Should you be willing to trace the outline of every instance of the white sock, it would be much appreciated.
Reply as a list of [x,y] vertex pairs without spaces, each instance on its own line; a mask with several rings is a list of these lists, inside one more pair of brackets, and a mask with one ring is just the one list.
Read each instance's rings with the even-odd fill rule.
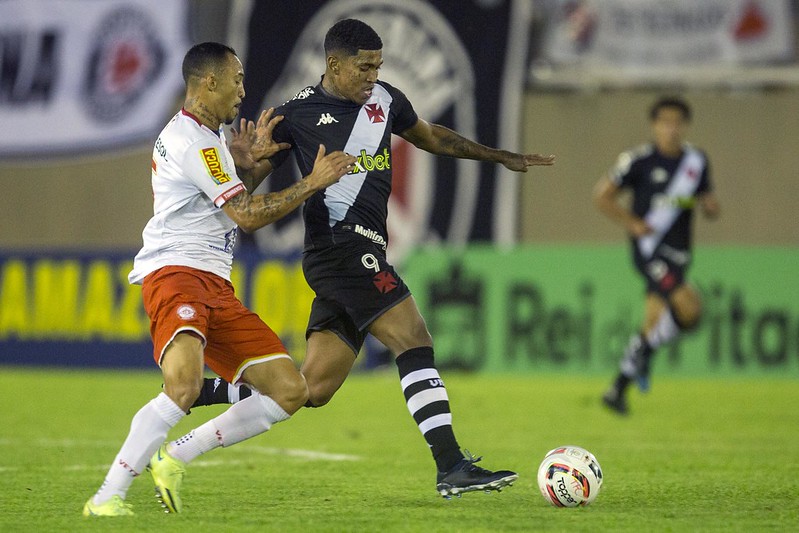
[[103,484],[93,498],[95,504],[102,504],[116,494],[124,499],[133,479],[143,471],[151,457],[165,439],[169,431],[185,414],[165,393],[161,393],[144,406],[133,417],[129,433],[107,474]]
[[680,326],[675,322],[670,308],[665,308],[661,314],[656,324],[646,335],[646,340],[653,350],[666,343],[674,339],[680,332]]
[[229,403],[234,404],[240,401],[240,386],[236,386],[228,383],[228,395]]
[[233,405],[220,415],[200,426],[178,439],[169,443],[168,452],[175,458],[187,463],[199,456],[215,448],[222,446],[227,447],[270,430],[271,426],[290,417],[274,400],[264,395],[253,393],[253,395]]

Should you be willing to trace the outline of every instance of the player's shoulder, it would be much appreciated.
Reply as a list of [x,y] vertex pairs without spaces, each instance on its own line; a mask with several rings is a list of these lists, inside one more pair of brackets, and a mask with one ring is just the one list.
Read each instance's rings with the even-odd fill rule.
[[400,95],[403,99],[407,99],[407,98],[401,89],[383,80],[377,80],[376,85],[381,87],[394,98]]
[[216,134],[206,127],[201,124],[197,119],[181,110],[169,122],[162,131],[158,138],[157,143],[169,150],[172,154],[176,156],[186,152],[196,145],[205,148],[218,148],[222,143],[221,139]]
[[655,154],[655,149],[653,143],[644,143],[628,149],[620,153],[615,164],[615,171],[620,174],[628,172],[634,165],[651,157]]
[[628,158],[633,162],[639,161],[653,156],[656,152],[654,144],[650,142],[646,143],[642,143],[626,150],[620,154]]
[[317,100],[320,96],[318,87],[312,86],[309,85],[303,88],[277,108],[279,110],[286,110],[286,111],[294,109],[304,104]]
[[706,152],[701,148],[689,142],[685,142],[683,146],[685,151],[694,153],[701,157],[704,162],[708,161],[708,156]]

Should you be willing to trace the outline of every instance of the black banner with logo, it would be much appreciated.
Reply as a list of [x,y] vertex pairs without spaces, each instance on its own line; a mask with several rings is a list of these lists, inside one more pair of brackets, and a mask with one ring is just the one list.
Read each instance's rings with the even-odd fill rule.
[[[358,18],[371,25],[383,39],[383,65],[379,76],[406,93],[421,118],[450,127],[467,137],[487,145],[521,151],[519,129],[531,3],[524,1],[480,0],[410,0],[402,1],[304,0],[286,10],[284,1],[255,2],[249,17],[246,50],[238,50],[245,62],[246,95],[241,115],[253,119],[266,107],[280,105],[308,85],[316,85],[324,71],[323,39],[328,28],[342,18]],[[416,244],[430,242],[464,243],[473,241],[514,242],[517,234],[517,176],[499,165],[431,156],[396,137],[393,142],[394,180],[389,212],[390,254],[398,261]],[[257,233],[255,238],[262,249],[284,251],[300,245],[302,228],[299,213]],[[268,180],[272,189],[280,189],[299,177],[293,164],[280,169]]]

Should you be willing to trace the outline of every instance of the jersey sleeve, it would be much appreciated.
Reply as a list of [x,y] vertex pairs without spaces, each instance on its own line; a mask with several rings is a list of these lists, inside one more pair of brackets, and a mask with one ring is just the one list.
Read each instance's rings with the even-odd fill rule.
[[394,115],[392,126],[392,133],[399,134],[416,124],[418,120],[418,116],[409,100],[402,91],[386,83],[383,84],[392,96],[392,100],[391,110]]
[[632,185],[634,178],[633,168],[634,158],[631,151],[625,151],[619,155],[615,164],[610,170],[608,175],[610,179],[619,188],[628,187]]
[[[285,142],[291,144],[292,148],[297,145],[295,144],[289,123],[288,111],[285,106],[280,106],[275,111],[274,116],[284,115],[284,119],[277,124],[272,134],[274,142],[278,143]],[[280,167],[290,155],[292,149],[285,149],[278,152],[270,158],[273,169]]]
[[237,175],[231,159],[227,154],[221,143],[211,143],[207,140],[201,140],[191,145],[185,153],[183,165],[185,176],[209,198],[210,198],[216,207],[220,207],[228,200],[245,190],[245,186]]

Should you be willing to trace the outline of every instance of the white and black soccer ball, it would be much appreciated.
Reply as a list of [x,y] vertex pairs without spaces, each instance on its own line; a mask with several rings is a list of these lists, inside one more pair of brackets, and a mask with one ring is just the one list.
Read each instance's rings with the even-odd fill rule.
[[601,488],[603,480],[602,469],[593,454],[580,447],[568,445],[556,448],[547,453],[538,470],[537,481],[543,497],[552,505],[558,507],[573,507],[589,505],[596,498]]

